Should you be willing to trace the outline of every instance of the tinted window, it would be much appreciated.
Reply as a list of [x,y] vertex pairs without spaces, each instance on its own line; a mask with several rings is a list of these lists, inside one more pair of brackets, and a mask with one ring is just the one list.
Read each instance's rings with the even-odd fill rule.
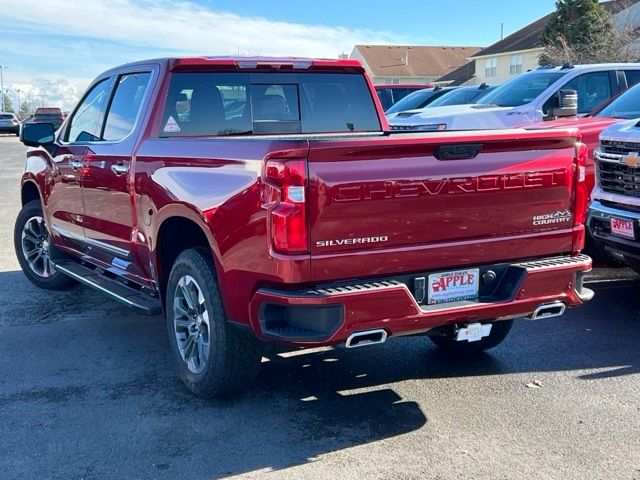
[[380,131],[377,114],[367,85],[362,75],[346,74],[307,74],[193,73],[177,73],[172,75],[163,119],[161,136],[190,135],[208,135],[314,133],[361,131]]
[[550,86],[564,76],[568,72],[554,72],[538,71],[540,72],[525,73],[513,79],[497,88],[492,92],[481,97],[476,103],[483,105],[492,105],[508,107],[512,107],[524,105],[533,101]]
[[133,73],[120,76],[117,82],[115,92],[111,101],[106,119],[104,131],[102,138],[105,140],[117,141],[122,139],[128,135],[133,129],[141,107],[143,98],[150,78],[150,73]]
[[394,104],[392,94],[390,89],[382,89],[376,88],[376,92],[380,100],[382,107],[385,111],[390,108]]
[[640,70],[626,70],[625,73],[626,78],[628,87],[631,87],[639,83],[640,83]]
[[611,117],[627,119],[634,119],[640,117],[640,85],[636,85],[611,102],[611,103],[595,114],[595,116],[602,117]]
[[102,112],[108,96],[109,88],[109,80],[105,79],[94,86],[89,92],[74,113],[69,125],[65,139],[70,142],[99,140],[100,135]]
[[611,90],[609,76],[609,72],[596,72],[579,75],[565,84],[561,89],[569,89],[578,91],[578,113],[588,113],[603,102],[607,100],[611,97]]
[[35,111],[35,115],[62,115],[60,108],[37,108]]
[[398,102],[390,107],[385,113],[389,114],[422,108],[438,93],[432,89],[425,89],[416,91],[408,95]]
[[12,120],[14,117],[14,115],[10,114],[0,114],[0,120]]

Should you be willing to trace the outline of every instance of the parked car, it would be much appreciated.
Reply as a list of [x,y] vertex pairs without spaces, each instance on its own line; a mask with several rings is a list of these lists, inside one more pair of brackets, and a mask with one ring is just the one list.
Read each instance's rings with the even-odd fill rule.
[[435,84],[382,84],[380,85],[375,85],[375,90],[382,105],[384,111],[388,110],[393,105],[411,93],[415,92],[415,91],[427,88],[433,88]]
[[0,115],[0,133],[11,133],[19,136],[20,128],[20,123],[17,117],[14,113],[10,112],[2,112]]
[[390,108],[384,111],[388,118],[391,115],[406,111],[425,107],[457,87],[432,87],[414,91],[390,107]]
[[590,234],[606,248],[623,256],[626,263],[640,274],[640,177],[637,170],[640,165],[640,129],[638,125],[639,119],[617,123],[604,130],[601,135],[601,147],[595,151],[596,171],[596,185],[592,194],[592,201],[589,208],[588,225]]
[[419,91],[409,95],[385,112],[388,120],[399,117],[410,117],[417,113],[424,108],[435,108],[441,106],[447,106],[465,104],[470,104],[497,87],[484,84],[477,86],[455,87],[435,87],[436,94],[432,94],[423,101],[415,101],[419,98],[410,98],[424,91]]
[[630,64],[568,65],[552,68],[542,68],[519,75],[480,99],[473,105],[428,108],[409,116],[398,117],[389,120],[392,129],[409,131],[432,130],[469,130],[506,128],[539,122],[549,117],[552,110],[557,110],[558,98],[562,90],[575,90],[578,94],[578,116],[586,115],[600,104],[636,83],[640,78],[640,64]]
[[36,109],[30,123],[50,123],[54,125],[55,131],[61,126],[65,119],[60,108],[46,108],[42,107]]
[[[364,70],[358,61],[255,58],[202,57],[146,61],[115,68],[97,77],[57,134],[51,124],[25,124],[20,137],[29,149],[21,187],[22,209],[16,221],[14,239],[18,260],[26,277],[38,287],[61,291],[79,281],[144,314],[165,314],[173,358],[186,386],[200,396],[225,396],[249,385],[259,368],[263,341],[301,348],[341,344],[351,348],[383,343],[391,336],[425,334],[441,349],[460,354],[484,351],[504,341],[515,317],[552,318],[590,299],[594,293],[583,286],[583,274],[591,268],[591,259],[581,254],[587,197],[584,182],[586,150],[572,130],[508,130],[478,133],[405,135],[391,134]],[[224,110],[223,91],[244,92],[244,110]],[[189,114],[178,117],[178,104]]]

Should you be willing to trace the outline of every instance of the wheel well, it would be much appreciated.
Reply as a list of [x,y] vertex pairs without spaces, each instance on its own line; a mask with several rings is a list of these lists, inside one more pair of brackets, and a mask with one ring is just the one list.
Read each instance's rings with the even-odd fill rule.
[[172,217],[165,220],[160,227],[157,238],[157,264],[159,268],[159,276],[161,293],[163,299],[165,292],[169,274],[173,264],[178,256],[185,250],[192,248],[203,247],[210,251],[210,246],[207,238],[201,227],[193,221],[183,217]]
[[39,192],[37,186],[33,182],[29,181],[22,185],[21,198],[22,206],[23,206],[30,202],[34,200],[40,200]]

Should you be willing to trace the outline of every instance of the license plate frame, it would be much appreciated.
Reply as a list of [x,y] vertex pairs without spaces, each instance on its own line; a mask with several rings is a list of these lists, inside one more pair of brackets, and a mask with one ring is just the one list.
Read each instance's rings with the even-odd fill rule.
[[611,216],[610,221],[611,234],[619,237],[632,240],[636,240],[634,221],[624,218]]
[[477,301],[479,297],[480,272],[479,268],[465,269],[433,273],[428,275],[427,284],[427,305],[439,305],[465,301]]

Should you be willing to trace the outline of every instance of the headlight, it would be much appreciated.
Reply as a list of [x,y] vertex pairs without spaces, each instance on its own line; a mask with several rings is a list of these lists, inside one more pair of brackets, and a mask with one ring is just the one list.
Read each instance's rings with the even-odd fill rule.
[[391,125],[391,131],[406,131],[410,132],[421,131],[442,131],[447,129],[447,124],[431,124],[429,125]]

